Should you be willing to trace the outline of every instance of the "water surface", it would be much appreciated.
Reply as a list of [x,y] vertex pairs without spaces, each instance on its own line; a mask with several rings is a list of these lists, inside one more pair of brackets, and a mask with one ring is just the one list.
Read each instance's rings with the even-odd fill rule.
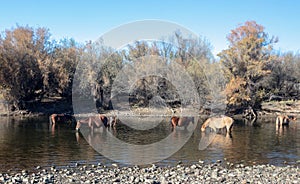
[[[289,126],[277,131],[273,119],[262,119],[253,124],[246,123],[242,120],[235,120],[231,138],[224,133],[217,134],[207,148],[203,150],[199,150],[199,143],[205,134],[200,132],[200,126],[203,121],[200,117],[196,128],[188,142],[177,152],[170,157],[155,164],[164,166],[176,164],[180,161],[184,163],[190,163],[197,162],[201,159],[207,162],[213,162],[217,160],[226,160],[234,163],[241,162],[248,164],[272,164],[276,165],[293,164],[300,160],[300,137],[298,134],[300,130],[299,122],[292,122]],[[86,139],[79,133],[67,127],[57,126],[54,131],[49,126],[48,117],[17,119],[2,117],[0,119],[0,171],[28,169],[33,171],[36,166],[48,167],[53,165],[58,166],[73,166],[77,163],[95,164],[100,163],[110,165],[115,162],[99,154],[91,147]],[[135,131],[123,125],[119,125],[116,129],[111,129],[103,130],[96,133],[104,137],[107,130],[120,140],[135,144],[150,144],[164,138],[173,132],[167,119],[156,128],[145,131]],[[185,129],[175,129],[179,136],[184,134]],[[115,148],[110,154],[119,154],[119,149]],[[167,146],[175,146],[171,144]]]

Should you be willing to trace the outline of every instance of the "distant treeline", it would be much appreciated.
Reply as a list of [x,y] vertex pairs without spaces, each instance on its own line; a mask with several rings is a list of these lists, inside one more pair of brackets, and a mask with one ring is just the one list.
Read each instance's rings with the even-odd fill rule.
[[[75,71],[78,78],[85,79],[81,81],[77,81],[74,93],[84,96],[91,96],[99,108],[106,109],[111,108],[111,91],[117,75],[122,69],[124,65],[131,65],[137,67],[144,67],[138,64],[142,58],[149,56],[158,56],[165,59],[161,61],[167,63],[176,62],[189,74],[195,83],[195,87],[199,95],[202,109],[213,109],[218,108],[218,102],[226,104],[227,110],[239,110],[248,108],[259,109],[261,102],[276,99],[299,99],[300,87],[300,54],[291,52],[282,53],[273,48],[278,39],[267,34],[262,26],[253,21],[249,21],[231,31],[227,38],[230,46],[218,54],[218,59],[213,57],[211,44],[203,38],[184,38],[180,32],[175,30],[173,35],[161,42],[137,41],[122,50],[115,50],[104,45],[101,41],[95,42],[78,43],[74,39],[52,40],[48,28],[34,28],[27,26],[18,26],[14,28],[5,30],[0,36],[0,98],[9,102],[12,111],[27,109],[28,104],[39,102],[43,99],[58,97],[72,101],[72,87]],[[162,76],[146,76],[136,82],[129,96],[130,106],[135,107],[141,107],[148,106],[152,98],[159,95],[169,107],[181,106],[180,97],[177,90],[186,86],[176,86]],[[76,69],[79,62],[83,62],[80,67]],[[173,47],[172,43],[176,43],[177,47]]]

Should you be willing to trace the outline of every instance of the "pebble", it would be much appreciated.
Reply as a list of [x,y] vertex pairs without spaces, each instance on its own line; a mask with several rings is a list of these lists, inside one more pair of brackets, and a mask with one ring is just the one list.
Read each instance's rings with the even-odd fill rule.
[[204,164],[204,161],[200,160],[199,161],[200,164]]
[[113,167],[117,167],[119,166],[115,163],[113,163],[112,165]]
[[[254,183],[300,183],[300,179],[299,175],[300,171],[299,167],[295,165],[287,165],[283,167],[277,167],[273,165],[250,165],[238,164],[233,167],[229,167],[224,164],[214,163],[210,164],[199,161],[199,164],[185,165],[181,164],[173,166],[161,167],[153,164],[147,167],[140,167],[136,166],[130,167],[121,167],[116,164],[109,167],[99,164],[97,166],[93,165],[89,166],[81,164],[76,167],[62,168],[45,168],[37,167],[32,171],[23,170],[18,173],[15,171],[8,171],[4,173],[0,173],[0,183],[153,183],[151,184],[158,183],[162,184],[173,183]],[[230,166],[233,163],[229,163]]]

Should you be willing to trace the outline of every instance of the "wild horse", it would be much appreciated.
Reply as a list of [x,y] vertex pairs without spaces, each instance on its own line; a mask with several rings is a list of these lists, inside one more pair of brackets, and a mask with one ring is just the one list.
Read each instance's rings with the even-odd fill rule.
[[284,125],[288,125],[290,121],[295,121],[296,119],[296,117],[292,116],[282,115],[278,115],[276,119],[276,126],[279,127]]
[[65,114],[61,113],[63,114],[53,114],[49,116],[49,120],[51,128],[51,130],[55,131],[54,130],[56,125],[64,126],[69,127],[71,127],[73,130],[76,126],[76,120],[74,116],[70,114]]
[[219,117],[212,117],[207,119],[203,124],[201,128],[201,131],[205,131],[206,127],[210,127],[211,128],[216,132],[217,129],[222,129],[226,127],[227,133],[231,133],[231,131],[233,124],[234,120],[230,117],[226,116],[221,116]]

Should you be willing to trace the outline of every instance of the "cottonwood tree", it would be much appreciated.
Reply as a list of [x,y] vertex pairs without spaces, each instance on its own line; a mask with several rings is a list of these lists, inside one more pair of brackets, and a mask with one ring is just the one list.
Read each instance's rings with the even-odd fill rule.
[[273,45],[277,42],[277,38],[273,37],[269,37],[265,31],[263,26],[258,24],[254,21],[248,21],[232,31],[227,37],[229,44],[229,48],[218,54],[220,58],[221,63],[225,66],[230,82],[227,87],[227,92],[228,104],[234,106],[249,106],[249,108],[259,108],[261,100],[262,100],[264,95],[261,91],[263,90],[260,83],[263,77],[270,73],[268,66],[276,57],[272,54],[273,50]]

